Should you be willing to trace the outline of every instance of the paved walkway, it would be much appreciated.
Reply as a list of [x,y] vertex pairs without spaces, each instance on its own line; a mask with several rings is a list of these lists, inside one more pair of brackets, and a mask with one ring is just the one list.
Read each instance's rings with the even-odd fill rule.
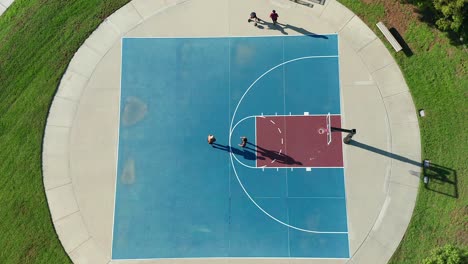
[[0,16],[4,13],[9,6],[15,1],[13,0],[0,0]]
[[[326,0],[323,5],[314,4],[312,8],[286,0],[184,0],[134,0],[105,20],[76,53],[63,78],[49,113],[44,141],[43,161],[44,183],[53,222],[62,244],[75,263],[292,263],[386,263],[396,249],[406,230],[414,207],[419,183],[420,139],[416,113],[410,93],[397,64],[383,44],[361,19],[334,0]],[[284,28],[284,33],[292,35],[313,32],[318,34],[339,33],[339,42],[341,86],[344,111],[344,127],[357,128],[356,145],[345,145],[346,186],[351,259],[347,260],[281,259],[179,259],[144,261],[110,261],[111,247],[118,134],[120,85],[121,37],[238,36],[281,35],[281,31],[256,28],[246,22],[246,17],[253,9],[263,18],[275,8],[280,15],[280,22],[291,25]]]

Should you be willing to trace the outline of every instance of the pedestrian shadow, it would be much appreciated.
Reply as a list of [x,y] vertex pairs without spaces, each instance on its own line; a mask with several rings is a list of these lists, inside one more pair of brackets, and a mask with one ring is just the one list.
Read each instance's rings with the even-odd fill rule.
[[251,151],[244,148],[245,149],[238,149],[238,148],[227,145],[217,144],[219,143],[214,143],[213,142],[212,147],[219,150],[225,151],[229,153],[232,153],[237,156],[242,156],[244,159],[249,160],[255,160],[258,158],[255,153],[256,152],[251,152]]
[[259,20],[258,24],[257,22],[257,27],[261,29],[267,28],[271,30],[276,30],[280,31],[283,35],[290,35],[285,30],[285,29],[289,29],[294,31],[300,34],[316,38],[328,39],[328,37],[324,35],[320,35],[309,31],[303,28],[297,27],[289,24],[285,24],[277,22],[276,24],[260,19]]
[[289,156],[279,152],[266,149],[254,144],[247,142],[247,146],[245,148],[253,151],[257,153],[257,158],[259,157],[263,159],[264,160],[267,158],[271,160],[275,160],[277,162],[282,164],[293,165],[303,165],[302,163]]
[[455,198],[458,198],[459,195],[458,190],[458,181],[457,174],[456,170],[443,166],[437,164],[431,163],[429,167],[424,167],[422,161],[417,161],[389,152],[383,150],[360,142],[352,140],[349,145],[367,150],[396,160],[420,167],[423,167],[423,171],[422,175],[413,171],[409,173],[421,179],[428,178],[428,180],[425,184],[425,188],[434,192]]

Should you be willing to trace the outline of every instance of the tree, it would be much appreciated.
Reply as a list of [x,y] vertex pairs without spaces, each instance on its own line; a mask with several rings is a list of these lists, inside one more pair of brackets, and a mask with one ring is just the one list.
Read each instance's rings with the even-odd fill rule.
[[433,0],[434,7],[439,14],[439,15],[436,21],[436,24],[441,30],[448,31],[450,30],[459,33],[461,33],[464,22],[468,23],[468,18],[467,20],[468,12],[468,0]]

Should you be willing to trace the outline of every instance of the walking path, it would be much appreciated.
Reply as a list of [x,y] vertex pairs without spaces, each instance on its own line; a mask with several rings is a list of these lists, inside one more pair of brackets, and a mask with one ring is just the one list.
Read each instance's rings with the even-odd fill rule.
[[[74,263],[292,263],[368,263],[373,264],[386,263],[396,249],[409,223],[416,199],[419,182],[420,142],[418,122],[412,98],[398,65],[380,40],[355,14],[334,0],[319,1],[312,7],[286,0],[134,0],[105,20],[76,53],[63,77],[49,113],[44,141],[43,160],[44,183],[53,222],[62,244]],[[354,137],[356,144],[344,146],[345,155],[347,206],[351,259],[170,259],[139,261],[111,261],[111,250],[117,153],[120,86],[121,40],[123,36],[140,37],[257,36],[263,35],[301,34],[307,32],[319,34],[339,33],[340,73],[345,127],[355,127],[359,134]],[[246,16],[254,9],[261,18],[267,16],[273,8],[280,14],[279,22],[287,24],[282,31],[256,28],[246,22]],[[0,0],[0,13],[12,1]]]
[[13,0],[0,0],[0,16],[4,13],[9,6],[15,1]]

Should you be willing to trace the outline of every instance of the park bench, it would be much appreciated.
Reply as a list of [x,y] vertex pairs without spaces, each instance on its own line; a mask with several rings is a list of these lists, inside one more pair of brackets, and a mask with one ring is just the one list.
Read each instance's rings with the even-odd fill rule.
[[390,43],[395,50],[397,52],[401,50],[402,50],[402,48],[401,46],[395,38],[383,23],[384,22],[378,22],[376,25]]

